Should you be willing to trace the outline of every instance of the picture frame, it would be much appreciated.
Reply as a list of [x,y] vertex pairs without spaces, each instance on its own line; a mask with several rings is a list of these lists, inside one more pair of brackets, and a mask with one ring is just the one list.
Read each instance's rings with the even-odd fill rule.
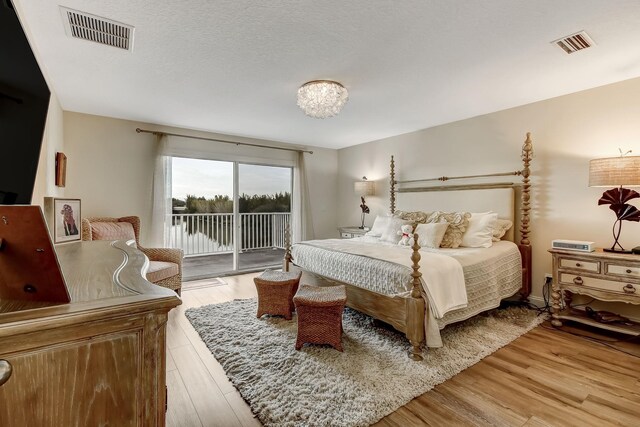
[[66,187],[66,170],[67,158],[65,154],[61,152],[57,152],[55,158],[55,185],[59,187]]
[[65,198],[45,197],[44,204],[45,216],[52,239],[55,244],[78,241],[82,240],[81,214],[81,199]]

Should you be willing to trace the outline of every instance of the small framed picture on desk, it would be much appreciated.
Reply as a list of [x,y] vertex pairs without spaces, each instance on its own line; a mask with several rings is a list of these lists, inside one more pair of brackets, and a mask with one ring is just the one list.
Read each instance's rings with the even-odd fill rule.
[[46,197],[44,202],[45,214],[50,233],[55,244],[77,241],[81,240],[81,199],[60,198]]

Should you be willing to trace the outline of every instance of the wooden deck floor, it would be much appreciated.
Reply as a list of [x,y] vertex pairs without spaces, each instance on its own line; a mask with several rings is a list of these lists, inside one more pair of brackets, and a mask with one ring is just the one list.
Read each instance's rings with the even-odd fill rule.
[[[183,281],[197,280],[209,277],[214,277],[225,276],[231,274],[237,274],[232,271],[233,265],[233,254],[217,254],[213,255],[191,257],[185,258],[183,262]],[[273,249],[270,248],[246,251],[239,254],[238,265],[239,271],[253,271],[267,267],[274,266],[281,266],[284,255],[284,249]]]
[[[611,344],[635,356],[542,325],[440,385],[415,399],[380,421],[377,426],[600,426],[640,426],[640,345],[637,341]],[[168,405],[167,426],[260,426],[249,407],[229,381],[220,365],[208,350],[184,315],[187,308],[255,296],[255,288],[252,280],[257,274],[225,277],[226,285],[198,288],[182,292],[183,304],[170,312],[167,334],[168,353],[167,360]]]

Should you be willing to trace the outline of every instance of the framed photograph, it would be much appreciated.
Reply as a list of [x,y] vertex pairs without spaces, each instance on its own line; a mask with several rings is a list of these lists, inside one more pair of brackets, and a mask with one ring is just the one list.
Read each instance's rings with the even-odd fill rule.
[[45,197],[45,215],[54,244],[76,241],[81,241],[81,199],[57,198]]

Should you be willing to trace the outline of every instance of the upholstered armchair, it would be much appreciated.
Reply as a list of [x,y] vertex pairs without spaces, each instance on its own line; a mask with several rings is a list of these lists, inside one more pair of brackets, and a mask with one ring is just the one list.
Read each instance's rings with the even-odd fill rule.
[[149,268],[147,274],[147,280],[160,286],[171,289],[180,295],[182,282],[182,267],[183,253],[182,249],[160,248],[145,248],[141,246],[139,241],[140,229],[140,219],[136,216],[120,217],[122,218],[100,217],[91,217],[82,219],[82,240],[135,240],[138,249],[149,258]]

